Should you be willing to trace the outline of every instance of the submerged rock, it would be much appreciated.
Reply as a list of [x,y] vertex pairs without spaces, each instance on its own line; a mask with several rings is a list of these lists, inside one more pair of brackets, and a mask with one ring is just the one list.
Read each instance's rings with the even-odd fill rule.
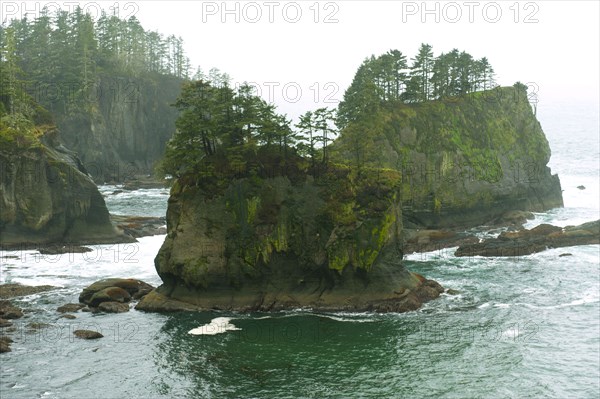
[[98,310],[103,312],[110,313],[121,313],[128,312],[129,310],[129,305],[126,303],[117,302],[111,301],[107,301],[109,302],[103,302],[98,305]]
[[35,294],[42,292],[58,289],[60,287],[49,286],[51,285],[34,286],[30,286],[18,284],[2,284],[0,287],[0,299],[4,299]]
[[17,319],[23,317],[23,312],[20,307],[15,306],[9,301],[4,300],[0,300],[0,318],[5,319]]
[[52,326],[51,324],[38,322],[32,322],[28,324],[27,325],[28,329],[33,330],[42,330]]
[[1,337],[0,338],[0,353],[2,353],[11,352],[10,343],[14,342],[10,338],[3,336]]
[[72,313],[76,312],[85,307],[85,305],[80,303],[68,303],[57,308],[58,313]]
[[484,256],[488,257],[511,256],[521,256],[543,251],[547,249],[580,245],[600,244],[600,221],[595,221],[576,226],[568,226],[563,228],[546,224],[542,224],[530,230],[525,229],[517,232],[506,232],[502,233],[496,238],[488,239],[480,243],[466,245],[459,247],[455,253],[456,256]]
[[87,247],[74,245],[53,245],[55,246],[50,246],[38,249],[39,253],[43,255],[54,255],[72,253],[83,253],[92,252],[93,250]]
[[72,332],[76,337],[89,340],[90,339],[96,339],[104,337],[101,333],[95,331],[89,330],[76,330]]
[[3,318],[0,318],[0,328],[9,327],[13,325],[13,323]]

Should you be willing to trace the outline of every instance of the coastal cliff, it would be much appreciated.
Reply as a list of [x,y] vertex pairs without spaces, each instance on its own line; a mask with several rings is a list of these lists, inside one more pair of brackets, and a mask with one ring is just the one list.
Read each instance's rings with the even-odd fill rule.
[[[448,98],[412,104],[395,103],[380,111],[378,128],[361,142],[360,155],[365,164],[381,168],[389,168],[399,171],[402,176],[402,204],[405,227],[420,228],[470,227],[485,224],[512,210],[541,211],[563,206],[561,187],[558,175],[552,175],[547,165],[551,154],[548,142],[529,102],[525,87],[505,87]],[[334,144],[336,159],[346,162],[353,162],[354,155],[352,138],[343,133]]]
[[112,181],[123,181],[142,174],[151,174],[156,163],[163,156],[166,144],[173,132],[177,111],[171,107],[179,92],[182,80],[176,77],[159,75],[153,78],[104,76],[100,75],[87,103],[83,106],[65,113],[61,108],[52,109],[52,105],[47,105],[53,113],[61,133],[61,139],[66,146],[77,153],[91,175],[97,182]]
[[24,120],[15,123],[7,117],[2,120],[3,124],[0,141],[0,248],[27,247],[91,243],[106,243],[132,241],[116,231],[110,221],[105,202],[91,178],[87,174],[81,162],[73,152],[67,149],[58,142],[56,129],[52,127],[36,127]]

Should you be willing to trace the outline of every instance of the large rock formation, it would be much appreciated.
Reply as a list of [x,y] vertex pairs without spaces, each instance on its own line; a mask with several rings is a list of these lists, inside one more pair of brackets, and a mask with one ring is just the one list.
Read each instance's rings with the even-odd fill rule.
[[407,271],[401,263],[403,242],[416,234],[404,234],[405,227],[433,228],[478,225],[494,220],[511,210],[543,210],[562,205],[560,182],[546,167],[551,151],[522,89],[503,88],[483,93],[474,93],[462,98],[398,106],[385,115],[380,133],[364,139],[378,128],[363,127],[356,141],[344,132],[332,147],[332,157],[341,164],[330,163],[320,172],[297,160],[278,169],[281,162],[267,162],[259,152],[252,166],[239,176],[214,172],[223,165],[213,164],[207,172],[181,177],[172,188],[167,215],[167,237],[154,262],[164,284],[140,301],[138,309],[159,311],[201,309],[266,310],[308,307],[317,310],[345,310],[404,311],[418,308],[424,302],[438,296],[442,289],[438,284]]
[[[560,182],[557,175],[552,175],[547,165],[551,154],[548,142],[535,116],[524,89],[512,87],[503,87],[488,91],[473,93],[460,97],[414,104],[396,104],[381,117],[386,119],[370,142],[358,149],[365,162],[377,167],[396,169],[401,172],[403,180],[402,201],[405,226],[409,228],[437,228],[475,226],[490,222],[510,210],[543,211],[563,205]],[[342,134],[334,145],[339,159],[353,159],[352,143]]]
[[274,177],[254,177],[237,179],[219,189],[208,185],[187,185],[180,181],[172,188],[167,215],[168,235],[155,260],[157,271],[165,284],[139,302],[138,309],[158,311],[192,309],[271,310],[307,307],[317,310],[345,310],[404,311],[416,309],[424,302],[438,296],[443,289],[438,284],[407,271],[400,262],[402,219],[397,196],[398,172],[366,173],[359,176],[346,167],[330,166],[327,171],[317,176],[297,171]]
[[177,112],[171,105],[175,100],[180,90],[181,79],[169,76],[158,75],[150,77],[129,78],[110,76],[100,76],[90,95],[88,104],[66,113],[60,109],[53,109],[48,105],[54,116],[61,133],[61,138],[66,146],[78,154],[86,168],[97,182],[128,180],[138,174],[148,174],[152,172],[156,162],[162,158],[166,143],[172,136]]
[[58,244],[107,243],[114,242],[133,241],[116,231],[112,224],[103,198],[92,180],[88,175],[76,155],[58,143],[56,130],[50,130],[38,141],[24,148],[16,143],[2,142],[0,149],[0,248]]

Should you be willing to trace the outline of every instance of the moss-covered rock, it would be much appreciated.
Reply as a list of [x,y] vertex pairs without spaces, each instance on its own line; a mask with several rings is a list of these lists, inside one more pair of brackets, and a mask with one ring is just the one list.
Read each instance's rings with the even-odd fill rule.
[[399,248],[403,224],[397,197],[401,174],[392,170],[365,170],[359,175],[346,166],[330,165],[316,174],[305,173],[304,179],[291,180],[285,175],[266,178],[248,177],[233,180],[218,194],[205,191],[201,185],[184,185],[179,182],[172,187],[167,216],[168,235],[155,261],[158,272],[165,284],[154,293],[144,298],[137,307],[144,310],[207,309],[267,310],[300,307],[335,310],[408,310],[437,295],[422,293],[423,282],[401,266]]
[[[549,145],[529,103],[525,90],[513,87],[506,87],[482,92],[476,92],[464,96],[415,104],[396,104],[383,111],[384,126],[381,134],[373,138],[373,143],[360,149],[367,164],[400,171],[403,181],[401,193],[404,220],[407,227],[434,228],[481,225],[495,219],[510,210],[542,211],[563,205],[559,178],[546,166],[550,157]],[[344,151],[346,138],[343,133],[332,147],[333,156],[340,162],[351,163],[352,155]]]
[[[30,141],[16,140],[12,142],[1,141],[0,152],[0,247],[4,248],[53,244],[62,244],[103,243],[133,241],[116,231],[112,224],[103,198],[75,154],[58,143],[55,131],[51,128],[43,135],[27,134],[9,126],[3,126],[2,137],[8,137],[7,132],[12,132],[14,137],[28,137]],[[25,126],[20,129],[32,130],[37,128]]]

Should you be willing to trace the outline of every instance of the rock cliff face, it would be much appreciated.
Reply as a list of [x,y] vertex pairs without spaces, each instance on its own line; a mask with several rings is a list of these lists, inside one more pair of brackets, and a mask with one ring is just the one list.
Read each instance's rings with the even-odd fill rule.
[[439,284],[407,271],[401,263],[405,229],[418,227],[465,226],[483,224],[511,210],[543,210],[563,205],[559,180],[545,167],[551,154],[548,144],[523,91],[513,88],[503,88],[458,99],[399,106],[388,114],[381,133],[372,138],[372,143],[357,151],[364,151],[367,167],[351,167],[353,154],[346,153],[343,134],[331,148],[336,162],[319,173],[305,166],[268,176],[260,167],[257,173],[244,177],[194,176],[178,180],[172,188],[167,215],[168,236],[154,262],[164,284],[140,301],[138,309],[159,311],[190,309],[265,310],[309,307],[316,310],[399,311],[414,310],[443,291]]
[[136,78],[101,77],[91,92],[87,105],[69,113],[49,107],[56,119],[57,124],[61,132],[61,139],[66,146],[77,153],[91,175],[98,181],[127,180],[135,175],[152,173],[155,163],[163,157],[166,142],[171,138],[174,131],[174,125],[177,114],[175,109],[170,106],[175,100],[180,90],[181,79],[162,75],[156,79]]
[[172,188],[167,217],[168,235],[155,261],[157,270],[165,284],[144,298],[137,308],[144,310],[219,309],[237,310],[270,310],[306,307],[322,310],[354,310],[399,311],[414,310],[427,300],[437,297],[443,289],[438,284],[407,271],[400,263],[399,245],[401,241],[402,221],[396,190],[399,175],[395,172],[357,176],[347,168],[331,166],[323,175],[292,178],[286,176],[236,179],[218,193],[195,186],[185,186],[179,182]]
[[0,247],[4,248],[45,245],[50,244],[101,243],[131,241],[115,231],[109,219],[109,214],[104,201],[92,180],[86,173],[80,161],[73,152],[68,150],[57,142],[55,133],[49,133],[36,144],[23,149],[15,145],[0,147]]
[[[529,104],[526,91],[511,86],[484,92],[476,92],[463,97],[415,104],[398,105],[387,112],[380,134],[376,135],[370,144],[361,149],[367,162],[376,167],[396,169],[401,172],[403,183],[402,195],[403,215],[406,227],[429,228],[456,227],[480,225],[492,220],[511,210],[542,211],[563,205],[560,182],[557,175],[552,175],[547,165],[551,154],[548,142]],[[338,158],[351,159],[352,155],[339,150]],[[343,148],[345,139],[343,135],[333,146]]]

